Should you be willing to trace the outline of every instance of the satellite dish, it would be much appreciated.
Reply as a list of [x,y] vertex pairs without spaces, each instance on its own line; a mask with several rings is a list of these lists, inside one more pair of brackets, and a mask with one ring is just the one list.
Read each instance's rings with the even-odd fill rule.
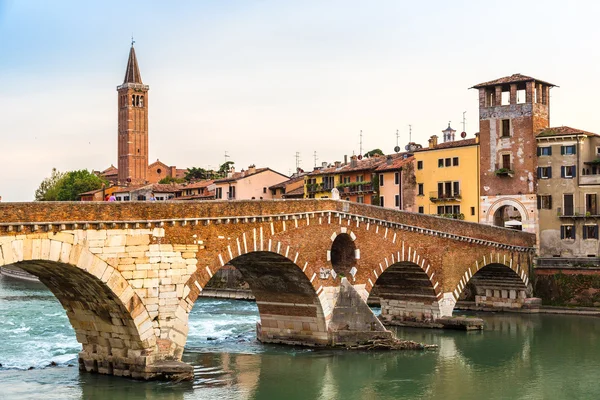
[[358,155],[357,159],[358,157],[358,160],[362,160],[363,156],[362,158],[362,155]]
[[406,149],[408,151],[410,148],[409,144],[408,146],[407,144],[405,147],[405,151]]
[[401,149],[399,146],[395,146],[394,149],[394,150],[397,154]]
[[463,131],[460,135],[462,139],[463,137],[463,139],[467,136],[466,132]]

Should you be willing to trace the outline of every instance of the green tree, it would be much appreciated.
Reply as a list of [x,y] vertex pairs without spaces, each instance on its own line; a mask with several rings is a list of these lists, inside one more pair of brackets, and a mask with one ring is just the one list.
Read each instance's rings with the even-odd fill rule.
[[209,173],[209,172],[202,168],[197,167],[193,167],[187,169],[185,177],[185,180],[190,181],[197,180],[208,179]]
[[183,178],[176,178],[169,176],[167,176],[159,181],[158,183],[161,184],[181,183],[185,182],[187,180]]
[[95,174],[85,170],[70,171],[65,173],[61,173],[53,169],[51,177],[44,180],[36,191],[35,198],[38,201],[76,201],[80,199],[79,195],[85,192],[99,189],[109,183]]
[[384,154],[381,149],[377,149],[379,148],[375,149],[374,149],[364,154],[364,157],[371,157],[375,155],[378,155],[383,156]]
[[35,201],[58,201],[58,194],[57,187],[59,181],[64,177],[65,173],[61,173],[55,168],[53,168],[50,177],[44,179],[38,188],[35,192]]
[[231,168],[234,164],[234,162],[232,161],[228,161],[224,163],[219,167],[219,169],[218,174],[222,177],[226,177]]

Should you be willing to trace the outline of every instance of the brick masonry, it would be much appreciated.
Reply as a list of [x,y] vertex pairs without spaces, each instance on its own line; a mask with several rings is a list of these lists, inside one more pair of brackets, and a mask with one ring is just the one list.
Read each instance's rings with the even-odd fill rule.
[[[454,305],[468,282],[478,270],[489,264],[506,265],[527,287],[535,236],[527,233],[436,217],[332,200],[285,200],[287,201],[72,203],[0,203],[0,266],[14,264],[39,277],[61,301],[81,343],[80,366],[85,370],[146,379],[175,376],[172,365],[180,361],[187,337],[189,312],[200,293],[215,273],[228,263],[239,269],[255,295],[260,314],[257,335],[261,341],[321,346],[331,344],[334,337],[339,337],[331,323],[340,289],[341,276],[332,272],[331,249],[336,236],[349,235],[356,259],[355,268],[347,278],[364,301],[387,268],[411,264],[419,273],[419,287],[426,287],[429,295],[424,303],[405,298],[402,306],[406,309],[407,301],[428,318],[451,315]],[[179,377],[191,375],[191,370],[179,365]]]

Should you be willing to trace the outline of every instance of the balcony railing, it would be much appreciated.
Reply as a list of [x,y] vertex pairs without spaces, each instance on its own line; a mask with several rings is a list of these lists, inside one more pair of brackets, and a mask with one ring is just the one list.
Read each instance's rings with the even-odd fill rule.
[[558,216],[562,218],[600,218],[600,212],[599,214],[600,209],[597,207],[592,207],[588,208],[582,207],[558,207],[557,212]]
[[343,184],[338,186],[338,190],[342,193],[349,194],[363,193],[368,192],[373,192],[373,186],[371,182],[365,183],[360,183],[359,181],[359,184]]
[[460,201],[461,197],[461,192],[460,190],[458,191],[454,191],[449,193],[445,193],[437,191],[430,192],[429,195],[430,201],[434,202],[447,201]]

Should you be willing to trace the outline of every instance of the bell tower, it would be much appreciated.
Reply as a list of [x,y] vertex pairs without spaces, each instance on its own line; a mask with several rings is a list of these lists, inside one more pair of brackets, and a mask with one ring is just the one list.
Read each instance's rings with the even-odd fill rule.
[[123,83],[117,87],[118,95],[118,183],[124,185],[130,185],[143,184],[147,182],[148,159],[148,94],[149,86],[143,84],[139,69],[133,39]]

